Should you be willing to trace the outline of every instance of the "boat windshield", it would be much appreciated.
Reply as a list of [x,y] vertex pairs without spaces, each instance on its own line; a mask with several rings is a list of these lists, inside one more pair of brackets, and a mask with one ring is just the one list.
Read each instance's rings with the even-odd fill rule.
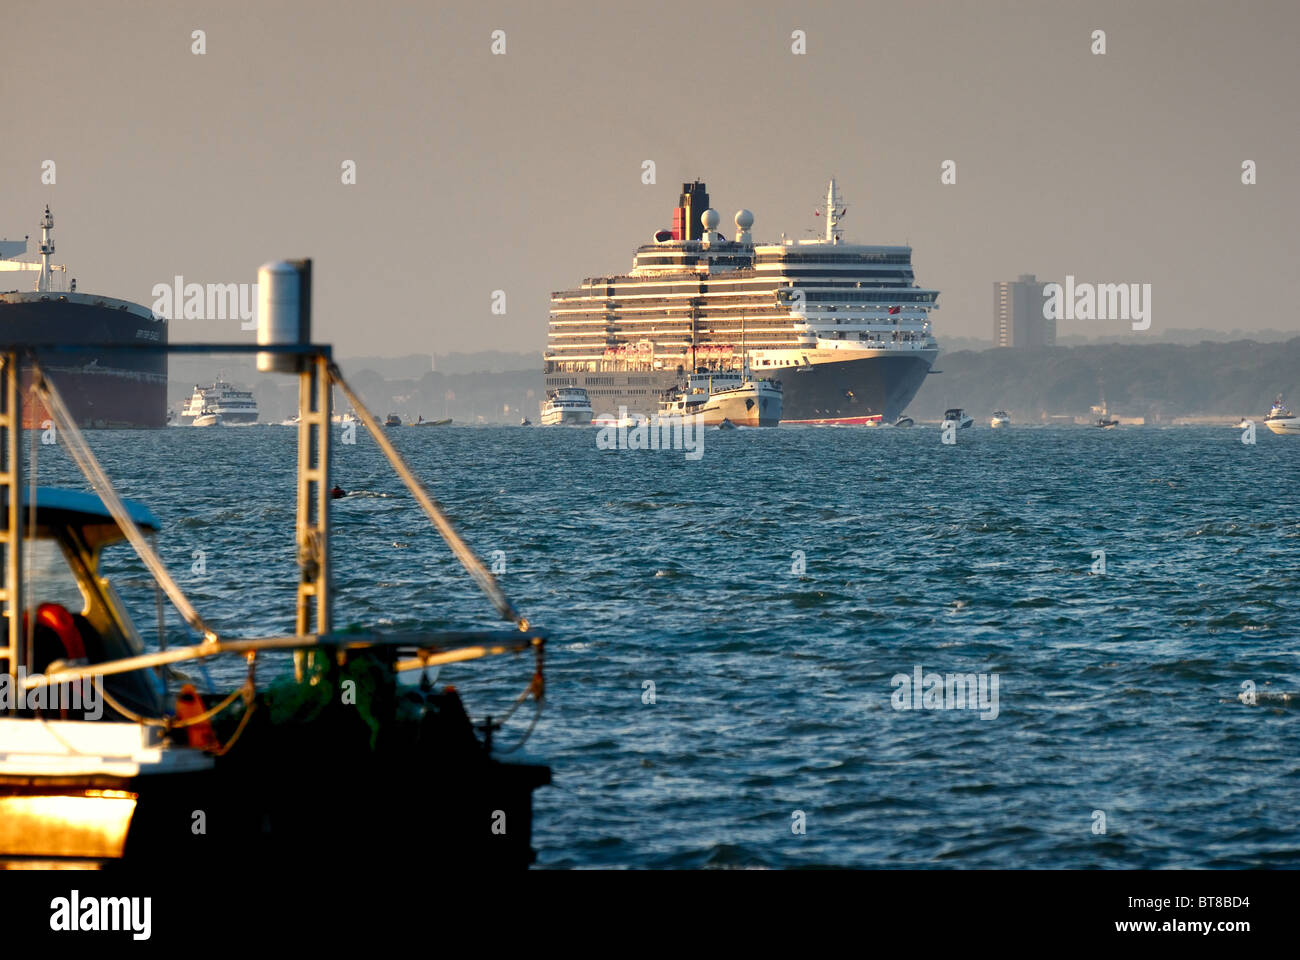
[[23,558],[28,587],[25,599],[28,606],[33,608],[46,603],[60,604],[72,613],[85,613],[88,603],[60,545],[55,539],[41,538],[24,543]]

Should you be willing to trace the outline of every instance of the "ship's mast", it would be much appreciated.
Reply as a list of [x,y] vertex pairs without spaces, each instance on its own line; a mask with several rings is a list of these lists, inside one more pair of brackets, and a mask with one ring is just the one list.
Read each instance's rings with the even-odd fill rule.
[[48,205],[46,205],[43,217],[41,221],[42,235],[39,249],[41,256],[41,268],[36,289],[40,292],[49,292],[52,288],[50,258],[54,252],[55,246],[51,236],[51,230],[53,226],[53,219]]
[[842,205],[842,198],[839,192],[835,179],[832,178],[829,183],[826,204],[826,243],[838,244],[842,238],[840,227],[840,218],[846,210]]

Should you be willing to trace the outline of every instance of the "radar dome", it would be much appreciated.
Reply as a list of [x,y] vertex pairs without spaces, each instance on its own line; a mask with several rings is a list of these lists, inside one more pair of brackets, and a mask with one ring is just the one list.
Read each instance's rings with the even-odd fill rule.
[[748,209],[741,209],[735,215],[735,223],[739,231],[749,231],[754,222],[754,215]]
[[720,217],[716,210],[711,208],[704,211],[701,217],[701,221],[706,230],[711,232],[717,229],[720,222]]

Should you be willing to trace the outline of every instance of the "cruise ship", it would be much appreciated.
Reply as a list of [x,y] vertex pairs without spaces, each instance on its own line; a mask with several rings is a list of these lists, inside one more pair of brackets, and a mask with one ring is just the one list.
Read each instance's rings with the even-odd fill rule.
[[[83,352],[37,352],[37,356],[80,426],[114,428],[163,427],[167,419],[167,352],[129,349],[144,344],[167,345],[168,320],[156,318],[150,308],[128,301],[77,291],[75,278],[65,285],[67,267],[50,263],[55,247],[52,237],[53,218],[47,205],[41,223],[40,262],[15,259],[27,251],[28,240],[0,241],[0,272],[37,272],[33,290],[0,292],[0,343],[28,346],[92,346],[100,349]],[[37,427],[52,417],[34,398],[24,405],[24,427]]]
[[181,412],[182,422],[189,422],[195,426],[203,426],[257,423],[259,413],[258,405],[251,391],[239,389],[219,378],[214,384],[206,387],[196,385],[188,404]]
[[845,243],[842,223],[847,211],[835,180],[830,181],[823,209],[824,237],[757,244],[752,238],[753,214],[743,208],[734,217],[736,231],[730,241],[718,232],[719,214],[710,207],[706,185],[699,180],[684,184],[671,228],[656,231],[652,242],[637,248],[631,273],[589,278],[578,287],[553,293],[544,366],[546,388],[582,387],[601,414],[625,407],[631,415],[651,416],[662,393],[680,384],[692,373],[742,369],[746,357],[754,376],[779,380],[784,392],[783,423],[866,424],[895,421],[917,393],[939,352],[928,315],[937,305],[938,291],[915,283],[910,246]]

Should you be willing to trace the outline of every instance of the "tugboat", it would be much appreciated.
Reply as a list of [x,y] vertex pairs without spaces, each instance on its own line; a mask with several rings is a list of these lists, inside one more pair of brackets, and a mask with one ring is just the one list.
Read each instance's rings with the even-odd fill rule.
[[1265,425],[1276,434],[1300,434],[1300,418],[1291,412],[1284,402],[1283,398],[1280,394],[1276,399],[1269,413],[1264,419]]
[[701,367],[688,380],[684,388],[668,391],[659,404],[659,418],[697,416],[703,426],[720,426],[728,422],[731,426],[774,427],[780,424],[782,408],[782,389],[779,382],[767,379],[755,380],[748,375],[748,371],[711,371]]
[[[426,849],[443,869],[524,867],[531,862],[531,794],[551,778],[545,765],[503,762],[493,754],[494,733],[530,698],[542,709],[544,636],[511,606],[493,576],[453,527],[332,362],[330,347],[310,342],[308,307],[298,319],[261,318],[259,368],[296,373],[300,380],[297,467],[297,613],[294,633],[265,635],[274,610],[257,615],[252,636],[230,636],[203,618],[166,569],[151,540],[162,525],[146,505],[120,497],[44,367],[45,345],[0,344],[0,554],[3,558],[0,639],[0,866],[83,867],[133,865],[156,871],[281,864],[296,872],[322,869],[342,856],[372,877],[404,866]],[[330,406],[335,386],[347,397],[383,454],[509,628],[385,634],[359,625],[338,631],[332,622],[330,446]],[[98,564],[104,547],[126,540],[200,642],[172,647],[161,633],[148,649]],[[476,726],[453,686],[435,686],[440,666],[507,653],[529,653],[531,677],[512,706]],[[24,480],[21,377],[30,378],[37,402],[52,415],[59,436],[94,492],[29,487]],[[226,656],[246,662],[247,679],[233,690],[205,694],[175,680],[171,665]],[[258,283],[309,290],[310,261],[264,266]],[[207,344],[214,353],[249,352],[250,344]],[[50,346],[72,355],[93,345]]]

